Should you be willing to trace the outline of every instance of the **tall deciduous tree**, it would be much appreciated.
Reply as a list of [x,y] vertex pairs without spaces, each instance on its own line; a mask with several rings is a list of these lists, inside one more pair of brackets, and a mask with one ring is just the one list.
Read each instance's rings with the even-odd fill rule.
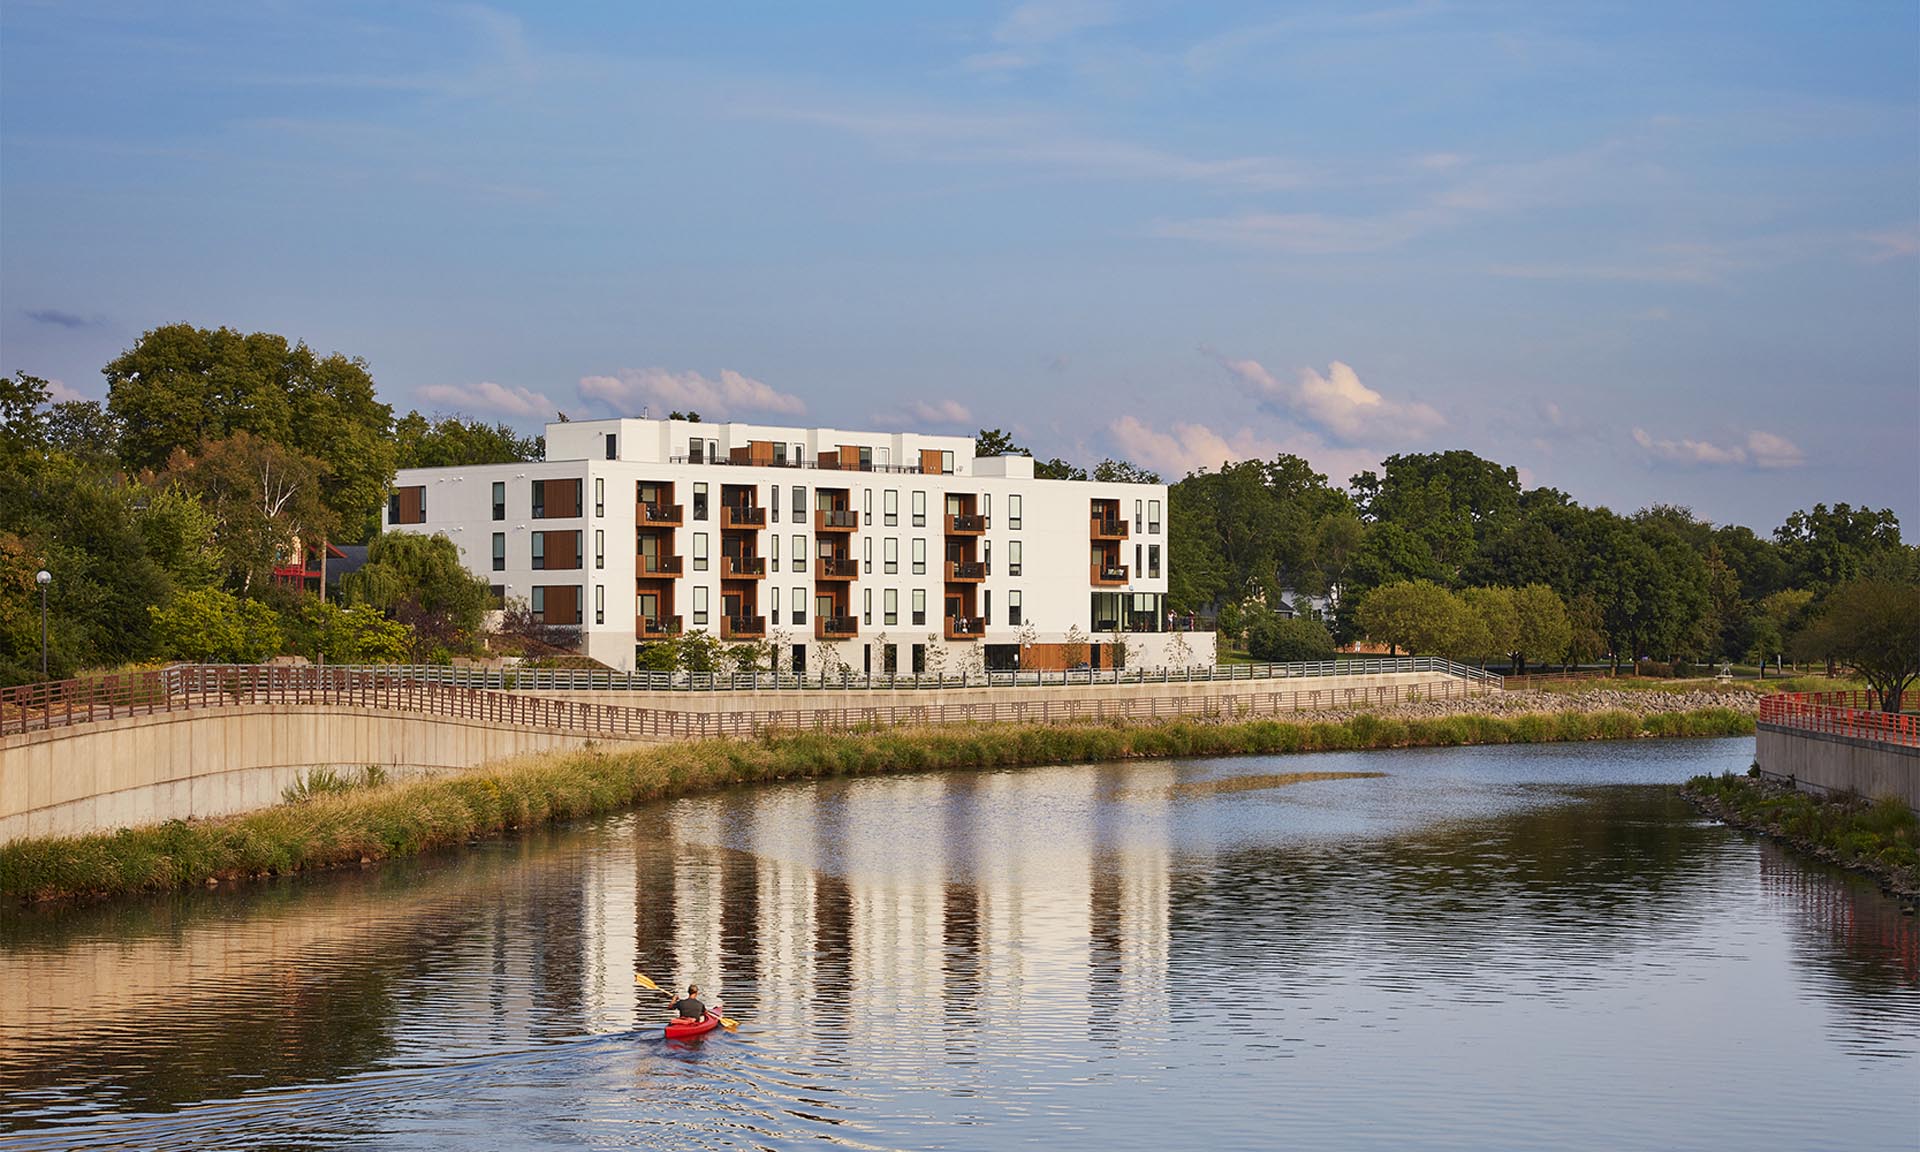
[[523,462],[540,459],[544,454],[544,436],[522,436],[505,422],[492,425],[455,415],[430,420],[417,411],[411,411],[395,423],[396,466],[400,468],[449,467]]
[[1906,689],[1920,673],[1920,585],[1901,581],[1867,578],[1842,585],[1829,596],[1821,613],[1797,640],[1797,650],[1812,658],[1835,657],[1851,665],[1878,695],[1883,712],[1899,713]]
[[1366,635],[1395,649],[1418,655],[1438,655],[1451,653],[1462,637],[1462,605],[1451,592],[1428,579],[1390,583],[1371,591],[1357,607],[1357,618]]
[[1558,594],[1546,584],[1531,584],[1513,591],[1511,596],[1515,620],[1513,651],[1516,672],[1524,674],[1529,660],[1542,662],[1567,656],[1572,639],[1572,628],[1565,605]]

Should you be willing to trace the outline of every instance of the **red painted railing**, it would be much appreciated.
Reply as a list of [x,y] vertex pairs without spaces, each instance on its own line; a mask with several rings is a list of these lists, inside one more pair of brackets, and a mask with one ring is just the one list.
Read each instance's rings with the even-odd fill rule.
[[1783,693],[1762,697],[1759,718],[1761,724],[1908,746],[1920,746],[1920,714],[1879,712],[1879,696],[1871,691],[1852,690],[1817,693]]

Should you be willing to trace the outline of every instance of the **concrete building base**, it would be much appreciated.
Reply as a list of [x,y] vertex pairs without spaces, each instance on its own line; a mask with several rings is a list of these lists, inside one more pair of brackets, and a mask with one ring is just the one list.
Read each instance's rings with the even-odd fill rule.
[[1756,763],[1763,775],[1793,779],[1797,786],[1830,793],[1849,792],[1870,798],[1897,797],[1915,811],[1920,811],[1920,748],[1841,735],[1811,732],[1797,728],[1760,724],[1756,736]]

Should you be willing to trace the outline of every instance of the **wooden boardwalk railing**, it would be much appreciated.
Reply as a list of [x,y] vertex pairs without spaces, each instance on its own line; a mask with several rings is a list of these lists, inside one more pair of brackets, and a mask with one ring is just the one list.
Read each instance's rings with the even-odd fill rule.
[[1849,690],[1817,693],[1782,693],[1764,697],[1760,701],[1759,723],[1821,734],[1837,735],[1903,746],[1920,746],[1920,714],[1879,712],[1879,696],[1871,691]]
[[157,713],[251,705],[324,705],[392,711],[566,732],[592,738],[665,739],[754,735],[773,730],[834,730],[905,725],[1240,717],[1319,708],[1381,706],[1475,695],[1489,690],[1477,680],[1453,679],[1426,684],[1308,688],[1168,698],[1016,699],[862,707],[768,709],[718,712],[686,711],[562,700],[435,682],[408,675],[341,668],[179,665],[156,670],[16,687],[0,691],[0,736]]

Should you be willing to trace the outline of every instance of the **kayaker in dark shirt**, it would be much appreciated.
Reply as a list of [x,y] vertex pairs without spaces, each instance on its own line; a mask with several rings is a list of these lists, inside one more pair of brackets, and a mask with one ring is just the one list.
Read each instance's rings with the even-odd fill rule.
[[690,984],[685,998],[676,1001],[673,1006],[679,1019],[697,1021],[703,1019],[707,1013],[707,1007],[698,997],[698,986]]

